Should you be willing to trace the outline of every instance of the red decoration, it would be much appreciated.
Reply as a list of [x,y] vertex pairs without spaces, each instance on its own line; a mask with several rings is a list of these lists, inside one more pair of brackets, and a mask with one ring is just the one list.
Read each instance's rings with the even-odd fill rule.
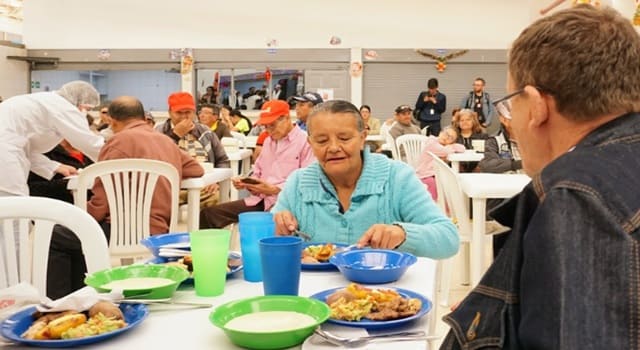
[[270,81],[272,76],[271,72],[269,68],[267,68],[264,74],[264,77],[266,81]]

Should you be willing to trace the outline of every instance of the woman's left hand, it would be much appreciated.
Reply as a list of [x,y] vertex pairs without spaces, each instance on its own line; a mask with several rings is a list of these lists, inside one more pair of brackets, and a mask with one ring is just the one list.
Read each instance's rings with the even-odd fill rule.
[[377,224],[373,224],[362,236],[357,243],[359,247],[369,246],[378,249],[395,249],[405,241],[406,237],[406,233],[403,228],[397,225]]

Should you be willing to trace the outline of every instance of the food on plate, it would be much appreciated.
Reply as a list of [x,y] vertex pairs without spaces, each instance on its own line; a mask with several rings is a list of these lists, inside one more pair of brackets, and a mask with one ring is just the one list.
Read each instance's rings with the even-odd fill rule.
[[292,311],[261,311],[247,314],[234,318],[225,324],[224,328],[242,332],[280,332],[308,327],[316,324],[316,320],[312,317],[306,314]]
[[331,318],[348,321],[359,321],[363,318],[375,321],[384,321],[404,318],[417,314],[422,307],[422,303],[419,299],[411,298],[404,298],[394,290],[388,289],[373,289],[352,283],[345,288],[337,291],[327,297],[326,302],[331,307]]
[[149,289],[162,287],[171,285],[177,283],[174,280],[166,278],[158,277],[132,277],[119,280],[114,280],[99,287],[110,290],[114,289],[123,290],[130,290]]
[[326,243],[328,244],[310,245],[303,249],[302,254],[301,262],[307,264],[314,264],[327,262],[336,252],[336,246],[331,243]]
[[[80,338],[109,332],[127,326],[120,311],[114,304],[107,302],[99,302],[90,309],[88,319],[87,314],[74,311],[69,311],[53,313],[43,313],[37,312],[33,314],[34,321],[30,327],[21,336],[26,339],[45,340],[63,339]],[[109,313],[110,316],[103,315],[102,311]],[[119,313],[115,312],[113,308],[118,309]]]
[[107,301],[99,301],[90,308],[88,312],[90,318],[95,317],[98,313],[102,313],[105,317],[119,320],[123,320],[124,316],[122,312],[119,307],[112,303]]
[[[164,264],[167,265],[176,266],[187,270],[193,274],[193,263],[191,255],[185,255],[185,256],[175,261],[171,261]],[[231,272],[232,269],[242,264],[240,259],[233,259],[229,258],[227,265],[227,273]]]

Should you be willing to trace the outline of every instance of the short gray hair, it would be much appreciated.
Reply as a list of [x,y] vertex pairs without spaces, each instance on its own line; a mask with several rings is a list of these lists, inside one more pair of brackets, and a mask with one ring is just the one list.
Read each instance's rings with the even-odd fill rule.
[[331,100],[319,104],[314,107],[308,117],[307,122],[307,127],[310,135],[310,129],[311,119],[318,114],[324,113],[335,114],[350,114],[355,118],[357,130],[361,133],[365,128],[364,121],[357,107],[351,103],[347,101],[341,100]]

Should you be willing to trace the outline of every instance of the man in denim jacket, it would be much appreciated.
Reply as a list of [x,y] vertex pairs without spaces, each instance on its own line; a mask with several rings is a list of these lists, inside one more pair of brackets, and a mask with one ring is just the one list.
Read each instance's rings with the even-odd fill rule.
[[591,6],[578,6],[536,21],[515,40],[509,56],[508,95],[512,105],[512,126],[518,140],[524,169],[532,178],[531,183],[518,195],[491,213],[501,224],[513,228],[504,247],[478,285],[445,320],[452,327],[441,349],[640,349],[640,115],[640,38],[629,21],[610,9],[597,9]]

